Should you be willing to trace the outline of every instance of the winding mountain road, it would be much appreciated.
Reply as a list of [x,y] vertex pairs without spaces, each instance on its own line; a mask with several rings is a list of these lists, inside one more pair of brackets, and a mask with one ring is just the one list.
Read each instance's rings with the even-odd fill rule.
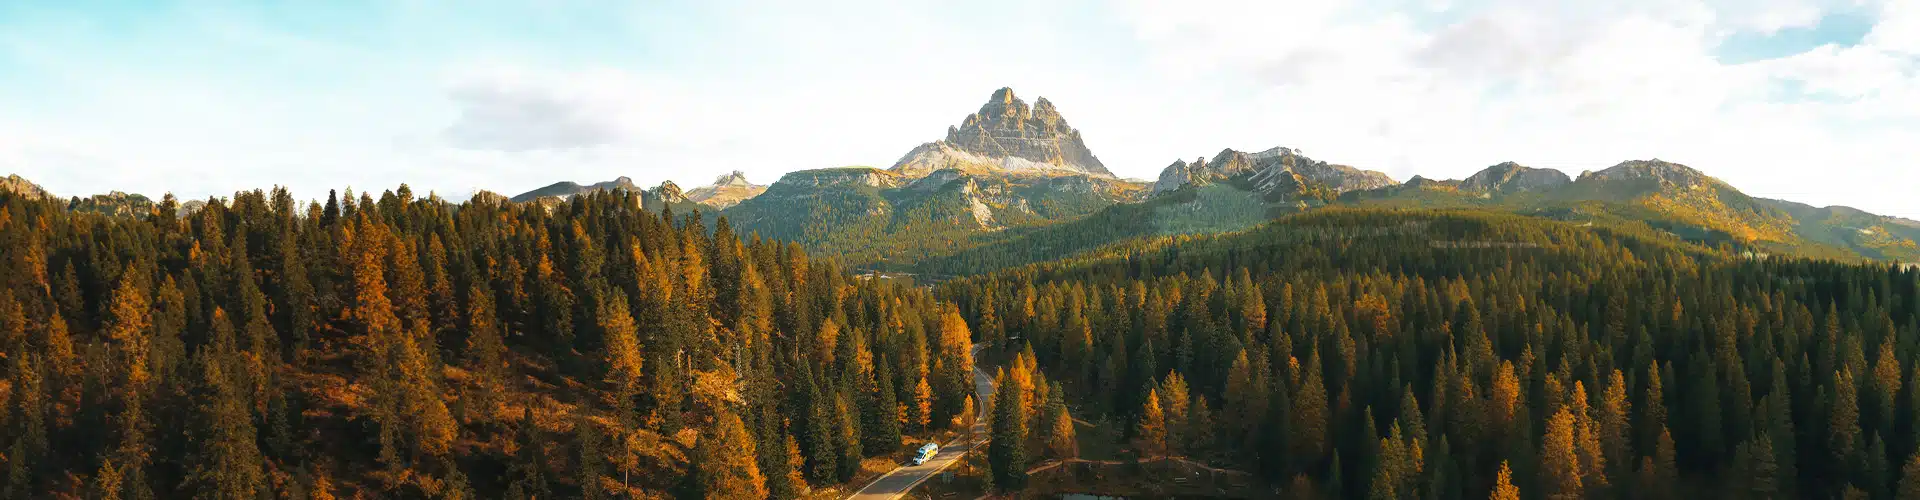
[[[916,486],[959,461],[968,451],[984,443],[984,439],[975,441],[964,436],[942,445],[936,456],[922,465],[904,465],[878,478],[847,498],[851,500],[890,500],[902,497]],[[984,348],[985,344],[973,344],[970,353],[976,360],[973,376],[976,392],[975,401],[978,417],[970,435],[984,437],[990,397],[994,389],[991,378],[977,367],[978,352]]]

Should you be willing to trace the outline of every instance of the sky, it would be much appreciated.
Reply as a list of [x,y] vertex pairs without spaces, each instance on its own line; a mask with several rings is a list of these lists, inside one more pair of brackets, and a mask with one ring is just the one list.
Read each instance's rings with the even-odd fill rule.
[[1288,145],[1317,159],[1409,177],[1458,178],[1506,160],[1578,174],[1638,158],[1692,165],[1753,195],[1920,217],[1920,0],[1106,0],[847,1],[345,0],[314,2],[25,0],[0,2],[0,174],[17,173],[64,197],[116,190],[195,199],[284,184],[302,199],[324,197],[327,189],[383,190],[400,185],[458,196],[484,189],[511,195],[562,180],[596,182],[626,175],[645,186],[669,179],[688,189],[735,169],[761,184],[794,170],[854,165],[888,167],[917,144],[939,139],[999,87],[1052,101],[1107,166],[1121,176],[1152,179],[1173,160]]

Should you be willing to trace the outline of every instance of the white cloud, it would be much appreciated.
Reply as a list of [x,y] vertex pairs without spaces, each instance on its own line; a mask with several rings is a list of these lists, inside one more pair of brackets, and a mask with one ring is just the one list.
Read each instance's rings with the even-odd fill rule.
[[[1692,164],[1751,193],[1819,204],[1848,204],[1909,217],[1920,212],[1906,194],[1916,183],[1900,152],[1920,141],[1920,59],[1900,54],[1912,29],[1895,28],[1913,5],[1888,5],[1879,27],[1858,47],[1827,46],[1779,60],[1727,65],[1715,57],[1720,44],[1736,31],[1765,33],[1817,24],[1823,15],[1843,9],[1876,10],[1854,2],[1708,0],[1704,1],[1540,2],[1516,0],[1465,1],[1387,10],[1378,2],[1273,2],[1131,3],[1124,13],[1164,67],[1206,72],[1210,78],[1238,81],[1258,98],[1223,93],[1207,121],[1259,130],[1265,142],[1218,144],[1251,149],[1279,143],[1301,147],[1322,159],[1384,170],[1396,176],[1459,177],[1498,161],[1511,160],[1577,172],[1653,156]],[[1784,82],[1797,82],[1805,95],[1783,95]],[[1234,119],[1235,114],[1284,119]]]
[[447,139],[458,148],[515,152],[548,149],[570,149],[606,145],[617,139],[620,133],[604,111],[587,104],[532,88],[515,88],[481,85],[468,85],[450,91],[449,96],[461,109],[460,118],[446,130]]
[[[1019,2],[849,1],[821,5],[725,0],[666,8],[647,3],[632,17],[632,33],[598,34],[585,45],[554,49],[550,34],[530,39],[466,26],[437,53],[356,44],[223,18],[217,39],[174,52],[220,52],[227,43],[336,69],[298,73],[340,78],[288,86],[283,62],[235,75],[233,69],[126,64],[110,50],[78,57],[36,36],[0,34],[0,65],[11,55],[68,95],[65,101],[32,102],[0,93],[0,168],[18,171],[60,193],[173,190],[195,197],[281,183],[308,197],[345,184],[462,192],[476,187],[514,193],[560,180],[599,181],[626,174],[645,184],[670,179],[690,187],[737,168],[761,183],[790,170],[857,164],[886,166],[920,142],[936,139],[1001,85],[1053,101],[1105,163],[1122,176],[1153,178],[1166,163],[1220,150],[1295,146],[1320,159],[1387,171],[1396,176],[1459,177],[1506,159],[1577,172],[1653,156],[1691,164],[1756,194],[1919,217],[1908,145],[1920,139],[1920,0],[1620,0],[1612,2],[1546,2],[1534,0],[1158,0]],[[1857,47],[1823,46],[1789,58],[1726,64],[1715,57],[1731,35],[1811,26],[1838,10],[1877,15],[1874,30]],[[413,6],[395,19],[448,24],[432,7]],[[401,34],[435,26],[384,26]]]

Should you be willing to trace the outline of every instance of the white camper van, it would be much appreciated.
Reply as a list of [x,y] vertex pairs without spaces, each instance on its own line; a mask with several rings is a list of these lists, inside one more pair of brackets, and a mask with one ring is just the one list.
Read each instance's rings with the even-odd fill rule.
[[915,457],[913,458],[911,463],[916,466],[921,465],[935,456],[938,452],[938,445],[933,443],[927,443],[919,449]]

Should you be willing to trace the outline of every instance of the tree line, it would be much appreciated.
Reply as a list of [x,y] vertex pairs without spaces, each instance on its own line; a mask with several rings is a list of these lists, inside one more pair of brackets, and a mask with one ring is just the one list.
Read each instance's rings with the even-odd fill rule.
[[58,204],[0,193],[0,365],[6,372],[0,392],[0,498],[329,498],[360,496],[407,498],[792,498],[855,478],[866,460],[899,456],[903,438],[953,426],[971,401],[970,332],[958,309],[921,289],[859,279],[790,245],[733,232],[726,220],[643,210],[639,193],[615,191],[582,195],[556,205],[516,204],[484,194],[459,204],[413,195],[405,185],[378,195],[346,193],[301,206],[286,189],[243,192],[184,214],[171,195],[145,214],[118,217],[69,211]]
[[[1287,495],[1302,498],[1920,498],[1920,272],[1895,265],[1747,258],[1646,233],[1485,212],[1325,209],[1238,234],[1151,240],[940,285],[937,293],[957,303],[982,341],[1004,342],[1055,380],[1077,412],[1129,423],[1125,439],[1138,459],[1179,456],[1257,473]],[[1038,458],[1001,456],[1031,466]]]

